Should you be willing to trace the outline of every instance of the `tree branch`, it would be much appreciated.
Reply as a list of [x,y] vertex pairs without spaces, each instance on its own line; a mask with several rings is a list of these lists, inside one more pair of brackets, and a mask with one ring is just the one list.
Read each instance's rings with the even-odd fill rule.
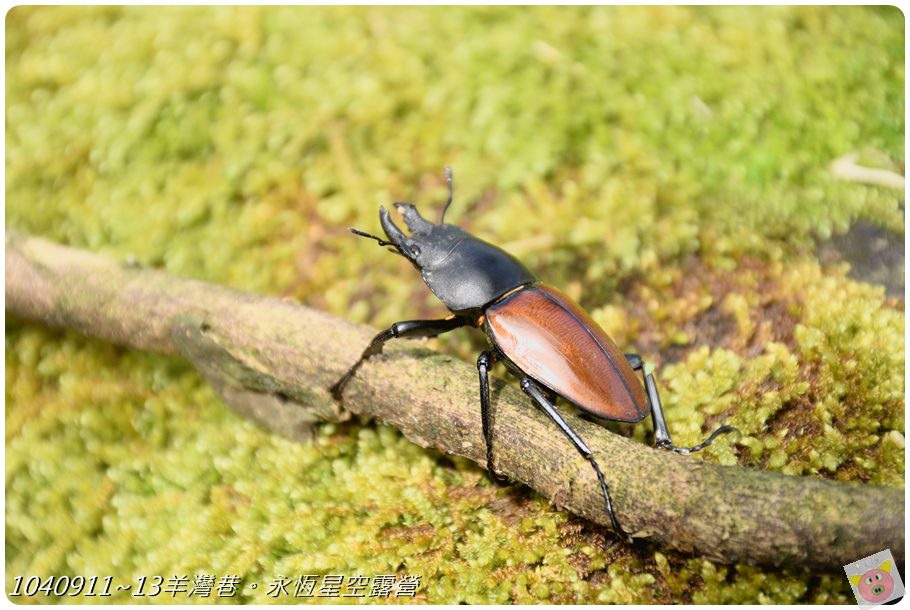
[[[375,331],[284,300],[260,297],[109,260],[37,238],[9,234],[6,243],[6,309],[15,316],[69,328],[125,346],[188,357],[229,406],[274,431],[304,440],[312,422],[344,419],[351,412],[378,418],[399,428],[412,442],[485,464],[476,371],[473,365],[402,342],[390,344],[385,356],[374,358],[361,368],[346,389],[344,411],[326,391],[356,359]],[[649,448],[570,415],[572,424],[598,457],[624,528],[663,546],[696,553],[715,561],[797,566],[812,570],[838,570],[844,564],[889,547],[897,558],[904,555],[904,490],[789,476],[743,468],[721,466]],[[609,528],[600,490],[590,466],[513,385],[494,381],[492,389],[496,465],[500,471],[526,483],[569,510]]]

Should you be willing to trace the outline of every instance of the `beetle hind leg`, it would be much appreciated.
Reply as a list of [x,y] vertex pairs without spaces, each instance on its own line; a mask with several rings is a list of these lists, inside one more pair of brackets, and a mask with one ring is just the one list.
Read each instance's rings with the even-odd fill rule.
[[622,528],[614,511],[613,505],[608,486],[592,452],[548,399],[537,385],[530,378],[524,377],[521,381],[520,386],[550,418],[570,440],[579,452],[586,458],[593,468],[597,476],[605,502],[606,510],[610,518],[612,527],[616,534],[630,542],[631,539]]
[[703,442],[691,447],[681,447],[673,444],[666,421],[653,373],[646,373],[643,360],[639,354],[625,354],[626,359],[634,370],[641,371],[644,379],[647,396],[651,411],[652,419],[654,426],[654,443],[656,447],[682,454],[688,454],[700,451],[712,443],[715,438],[721,434],[731,432],[739,432],[738,428],[728,425],[724,425],[716,429]]

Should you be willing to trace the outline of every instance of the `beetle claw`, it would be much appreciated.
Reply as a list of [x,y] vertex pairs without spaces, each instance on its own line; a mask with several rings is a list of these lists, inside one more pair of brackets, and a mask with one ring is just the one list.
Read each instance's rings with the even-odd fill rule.
[[503,485],[511,484],[511,480],[509,476],[502,475],[498,473],[491,469],[488,473],[490,477],[496,484]]
[[716,430],[703,441],[692,447],[679,447],[674,445],[668,440],[661,441],[655,444],[658,448],[672,451],[684,455],[688,455],[700,451],[712,443],[716,437],[723,433],[734,432],[741,432],[736,428],[729,425],[723,425]]
[[394,206],[401,212],[408,227],[413,234],[425,234],[430,232],[435,225],[422,217],[419,213],[414,205],[404,202],[395,202]]
[[380,207],[380,223],[390,241],[397,246],[402,247],[406,239],[405,235],[392,220],[388,212],[384,207]]
[[693,452],[699,450],[704,447],[700,445],[691,448],[675,446],[669,442],[664,442],[656,444],[658,448],[674,452],[683,455],[688,455]]

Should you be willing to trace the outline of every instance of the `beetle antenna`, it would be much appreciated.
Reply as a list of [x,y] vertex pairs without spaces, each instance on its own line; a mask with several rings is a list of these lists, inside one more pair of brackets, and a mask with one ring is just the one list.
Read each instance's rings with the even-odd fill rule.
[[446,212],[453,200],[453,178],[452,171],[450,166],[444,166],[444,173],[448,188],[448,198],[440,216],[440,220],[439,224],[443,224]]
[[352,227],[348,229],[354,234],[363,237],[369,238],[377,241],[380,246],[389,246],[395,249],[390,251],[399,255],[404,256],[399,247],[394,243],[384,240],[379,237]]

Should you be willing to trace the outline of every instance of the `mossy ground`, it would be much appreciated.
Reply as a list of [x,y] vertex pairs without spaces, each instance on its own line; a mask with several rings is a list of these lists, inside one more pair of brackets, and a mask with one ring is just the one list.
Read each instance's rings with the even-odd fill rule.
[[[579,299],[627,351],[637,350],[656,362],[672,432],[679,443],[694,443],[721,420],[740,427],[743,438],[722,438],[702,458],[787,473],[904,486],[904,303],[815,260],[813,240],[843,231],[857,218],[903,232],[898,192],[834,179],[828,164],[847,152],[860,151],[865,162],[902,173],[904,161],[904,18],[894,8],[185,8],[13,9],[7,16],[6,226],[185,275],[265,294],[280,294],[373,326],[445,312],[402,261],[344,232],[350,224],[376,232],[376,208],[397,199],[414,200],[430,212],[444,200],[443,164],[454,166],[457,191],[449,219],[512,250],[543,278]],[[851,602],[843,577],[718,564],[642,545],[629,548],[522,487],[497,489],[475,465],[416,448],[393,429],[369,422],[324,426],[311,446],[274,437],[229,413],[186,363],[116,348],[98,341],[6,319],[6,587],[15,575],[96,574],[127,582],[143,575],[240,574],[246,584],[236,600],[269,602],[266,584],[278,576],[412,574],[423,577],[418,602]],[[481,337],[458,334],[431,343],[467,358],[476,353]],[[647,442],[647,425],[615,428]]]

